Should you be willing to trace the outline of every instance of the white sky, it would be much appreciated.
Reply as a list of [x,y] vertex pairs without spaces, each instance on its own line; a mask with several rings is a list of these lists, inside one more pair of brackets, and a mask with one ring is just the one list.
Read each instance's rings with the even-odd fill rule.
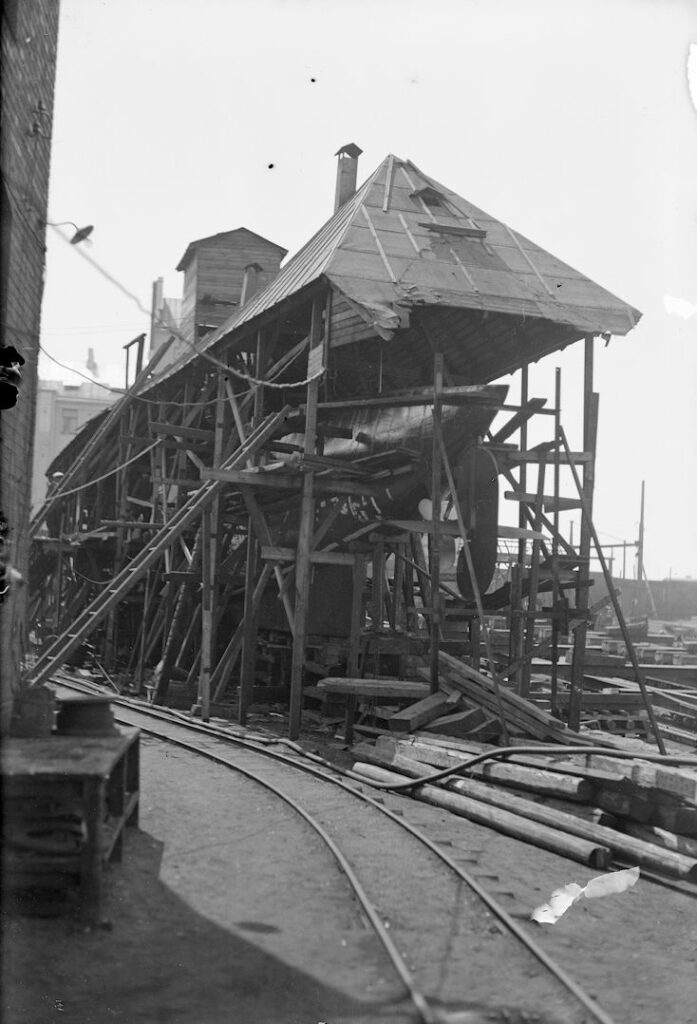
[[[697,575],[697,114],[690,98],[686,68],[689,44],[697,41],[697,4],[692,0],[188,0],[62,0],[49,219],[96,225],[89,254],[149,308],[152,281],[163,275],[166,295],[180,296],[182,276],[173,271],[190,240],[243,225],[295,252],[332,213],[336,149],[350,141],[362,146],[359,182],[390,152],[412,160],[423,170],[643,311],[643,321],[626,338],[596,343],[596,383],[601,402],[594,520],[605,542],[637,538],[641,479],[646,481],[646,564],[650,577]],[[88,345],[94,347],[101,378],[122,385],[125,343],[148,327],[147,316],[56,235],[50,231],[41,344],[60,360],[85,363]],[[552,395],[554,366],[563,366],[564,424],[577,447],[581,345],[560,357],[554,356],[531,371],[531,394]],[[41,376],[60,380],[64,372],[42,357]]]

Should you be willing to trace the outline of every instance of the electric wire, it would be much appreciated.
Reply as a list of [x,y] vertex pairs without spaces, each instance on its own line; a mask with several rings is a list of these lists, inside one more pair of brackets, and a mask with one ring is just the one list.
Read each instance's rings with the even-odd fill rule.
[[100,482],[112,476],[129,465],[138,460],[143,456],[151,451],[162,442],[158,439],[125,462],[113,468],[106,473],[98,477],[94,478],[75,488],[64,491],[60,491],[58,495],[62,498],[75,494]]
[[[303,387],[323,376],[326,372],[324,367],[302,380],[278,384],[242,372],[226,364],[198,346],[178,330],[158,317],[153,315],[151,310],[147,309],[140,299],[107,270],[83,248],[76,246],[75,249],[83,259],[87,262],[101,275],[135,304],[139,310],[186,345],[198,356],[202,358],[215,367],[233,375],[244,382],[273,389],[282,390]],[[69,240],[58,228],[53,228],[67,244],[71,244]]]
[[[62,362],[48,352],[39,341],[38,347],[50,360],[62,367],[82,377],[86,380],[112,393],[122,397],[129,393],[129,389],[123,389],[105,384],[77,369]],[[164,404],[173,406],[186,408],[201,407],[213,405],[217,402],[217,398],[199,402],[181,402],[166,400],[149,399],[143,396],[131,395],[131,399],[151,405],[160,405]]]

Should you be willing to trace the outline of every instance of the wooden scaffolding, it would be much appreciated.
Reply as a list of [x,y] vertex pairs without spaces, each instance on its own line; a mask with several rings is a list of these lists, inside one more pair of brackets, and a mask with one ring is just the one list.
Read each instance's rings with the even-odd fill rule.
[[[179,334],[187,355],[168,365],[161,348],[122,399],[74,440],[53,466],[64,473],[33,520],[32,622],[38,653],[26,672],[29,684],[47,680],[68,658],[79,659],[89,638],[98,667],[163,703],[178,689],[205,719],[234,692],[236,714],[243,723],[259,693],[288,697],[290,734],[298,736],[306,687],[324,673],[379,674],[386,658],[401,677],[419,657],[436,692],[441,651],[455,651],[488,668],[497,689],[508,680],[526,697],[534,657],[549,657],[554,713],[561,640],[572,637],[570,723],[578,724],[586,633],[593,610],[588,569],[594,535],[592,512],[598,397],[593,388],[593,344],[603,325],[623,334],[636,322],[637,312],[425,176],[412,163],[390,156],[264,290],[198,347]],[[529,364],[585,336],[583,446],[570,452],[561,421],[560,379],[553,402],[527,394]],[[411,446],[394,430],[389,443],[377,443],[360,430],[360,415],[417,408],[428,421],[428,437]],[[481,457],[508,487],[504,497],[519,508],[518,525],[500,526],[497,505],[480,500],[475,483]],[[488,532],[488,544],[504,539],[517,545],[500,586],[489,588],[478,567],[478,537]],[[425,472],[430,517],[386,513],[394,491]],[[469,418],[465,464],[448,439],[452,410]],[[563,535],[559,515],[572,508],[582,515],[578,551]],[[521,399],[513,404],[494,381],[519,370]],[[528,446],[531,419],[544,417],[551,426],[546,442]],[[505,616],[510,638],[503,648],[491,627],[491,616]],[[458,571],[440,563],[459,544]],[[563,475],[573,476],[573,494],[561,495]],[[335,445],[344,440],[354,445],[340,458]],[[357,160],[348,146],[338,160]]]

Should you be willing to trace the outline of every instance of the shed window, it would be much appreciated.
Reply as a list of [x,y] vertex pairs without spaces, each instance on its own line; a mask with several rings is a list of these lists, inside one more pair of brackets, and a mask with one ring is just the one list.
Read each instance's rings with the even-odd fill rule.
[[420,199],[430,208],[445,208],[444,196],[437,190],[431,186],[427,186],[410,193],[416,199]]

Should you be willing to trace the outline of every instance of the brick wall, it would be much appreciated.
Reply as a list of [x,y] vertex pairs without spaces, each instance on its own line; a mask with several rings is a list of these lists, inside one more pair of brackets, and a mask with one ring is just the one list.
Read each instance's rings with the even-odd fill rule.
[[[6,560],[26,578],[28,562],[28,534],[37,376],[38,343],[45,260],[45,239],[59,11],[59,0],[5,0],[2,16],[2,133],[0,147],[0,164],[2,172],[2,264],[0,276],[0,300],[2,319],[1,345],[14,345],[25,359],[19,402],[13,409],[0,412],[0,504],[9,528],[5,544]],[[20,661],[25,649],[27,587],[14,585],[4,600],[0,613],[2,724],[11,709],[11,697],[20,685]]]

